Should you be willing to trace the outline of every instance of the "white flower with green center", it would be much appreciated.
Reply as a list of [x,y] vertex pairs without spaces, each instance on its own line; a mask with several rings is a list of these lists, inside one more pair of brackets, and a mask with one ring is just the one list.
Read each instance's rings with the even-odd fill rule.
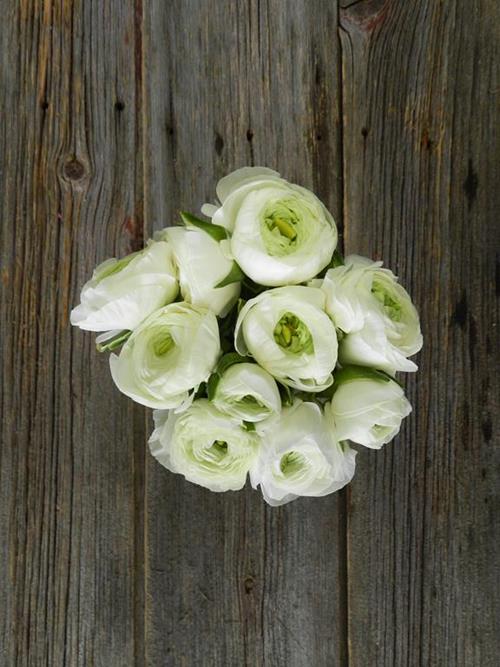
[[335,374],[334,383],[335,390],[330,404],[325,407],[325,411],[330,411],[338,438],[352,441],[370,448],[379,449],[395,437],[399,431],[403,419],[410,414],[412,408],[399,384],[383,373],[367,368],[347,366]]
[[240,312],[235,329],[235,347],[241,355],[251,354],[258,363],[272,375],[283,383],[301,390],[316,392],[321,391],[332,384],[332,373],[337,360],[337,340],[335,328],[324,310],[325,298],[320,289],[309,287],[292,286],[268,290],[247,302]]
[[298,284],[312,278],[328,264],[337,243],[337,230],[332,216],[318,198],[307,189],[287,182],[275,172],[266,168],[257,167],[238,170],[220,181],[217,188],[217,194],[221,202],[220,208],[205,205],[202,211],[211,216],[214,223],[226,227],[231,233],[231,252],[239,266],[254,282],[268,286],[276,286]]
[[273,506],[281,505],[301,496],[323,496],[339,490],[353,478],[355,467],[355,452],[345,443],[339,443],[330,425],[325,418],[320,408],[314,403],[296,401],[292,407],[283,409],[280,418],[273,418],[257,426],[262,438],[262,445],[257,459],[250,472],[250,479],[254,488],[260,487],[266,501]]
[[373,262],[367,258],[353,255],[345,258],[345,265],[328,270],[322,284],[322,289],[326,296],[326,310],[339,330],[348,335],[342,337],[339,352],[339,357],[342,363],[376,367],[391,373],[398,371],[416,371],[418,366],[407,358],[419,351],[423,344],[418,314],[408,294],[391,271],[381,268],[381,262]]
[[171,227],[163,230],[157,236],[169,241],[171,245],[176,265],[178,269],[181,293],[185,301],[193,304],[210,308],[216,315],[225,316],[237,300],[240,292],[240,281],[221,287],[215,287],[226,278],[231,271],[233,264],[233,260],[227,258],[222,251],[221,245],[206,233],[195,228]]
[[171,249],[167,243],[150,241],[144,249],[121,259],[108,259],[96,268],[91,279],[82,288],[80,305],[71,311],[71,324],[86,330],[96,331],[131,330],[135,328],[152,312],[174,300],[178,292],[178,287]]
[[245,484],[248,472],[258,452],[260,439],[256,433],[245,430],[239,421],[230,419],[206,399],[198,399],[185,411],[178,414],[171,411],[154,411],[155,429],[149,441],[151,451],[160,463],[172,472],[181,474],[189,481],[217,492],[241,489]]
[[259,422],[281,411],[281,399],[276,382],[272,376],[257,364],[244,362],[232,365],[225,371],[217,384],[214,396],[212,400],[215,406],[222,412],[247,422]]
[[182,302],[171,304],[155,312],[134,331],[123,347],[119,356],[111,355],[110,364],[113,379],[120,390],[135,401],[149,407],[162,409],[179,407],[189,399],[191,393],[201,382],[206,381],[216,365],[220,352],[219,332],[216,316],[207,309]]

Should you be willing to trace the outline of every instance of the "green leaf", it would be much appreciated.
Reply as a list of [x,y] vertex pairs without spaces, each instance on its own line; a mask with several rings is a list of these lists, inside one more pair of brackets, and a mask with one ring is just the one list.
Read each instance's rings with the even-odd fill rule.
[[222,357],[219,361],[215,372],[221,377],[227,369],[231,366],[235,364],[245,362],[249,362],[249,358],[241,355],[235,352],[231,352],[222,356]]
[[209,234],[215,241],[219,242],[228,238],[227,230],[220,225],[216,225],[210,222],[201,219],[188,212],[180,212],[181,218],[186,226],[193,226]]
[[328,268],[335,268],[339,266],[343,266],[345,264],[344,259],[340,252],[336,249],[333,254],[329,265]]
[[293,396],[292,391],[290,387],[279,382],[277,382],[281,398],[282,406],[287,407],[293,405]]
[[210,377],[207,383],[207,396],[209,400],[213,400],[216,392],[217,387],[221,377],[218,373],[213,373]]
[[355,365],[348,365],[335,372],[334,376],[337,384],[356,379],[369,379],[386,382],[393,380],[393,379],[390,375],[383,371],[372,368]]
[[256,283],[246,276],[245,276],[242,282],[242,292],[244,296],[245,300],[252,298],[265,291],[269,288]]
[[234,260],[230,271],[224,279],[215,286],[217,288],[221,288],[236,282],[242,281],[245,275],[237,263]]
[[213,373],[210,377],[207,383],[207,396],[209,400],[213,400],[217,389],[218,384],[224,373],[229,367],[235,364],[249,361],[249,358],[242,356],[235,352],[230,352],[223,355],[219,361]]
[[329,393],[329,398],[331,398],[340,385],[346,382],[358,379],[366,379],[384,382],[397,381],[384,371],[371,368],[354,365],[348,365],[334,372],[334,384],[324,392],[322,392],[321,396],[327,398]]
[[315,393],[314,396],[317,399],[321,401],[329,401],[332,399],[333,395],[338,387],[337,383],[335,381],[335,375],[333,384],[321,392]]
[[132,330],[124,330],[112,338],[102,343],[96,344],[96,348],[98,352],[112,351],[123,344],[129,338],[132,333]]
[[345,453],[350,447],[348,446],[350,445],[349,440],[344,440],[339,442],[340,447],[341,447],[343,452]]
[[367,379],[384,382],[397,381],[386,372],[372,368],[353,365],[349,365],[334,371],[334,381],[331,386],[319,393],[315,394],[316,398],[325,401],[331,400],[336,391],[342,383],[358,379]]
[[207,382],[203,382],[199,385],[198,389],[195,394],[194,399],[195,400],[204,397],[206,394],[207,386]]
[[243,428],[249,432],[254,432],[256,429],[255,424],[252,422],[243,421]]
[[339,251],[335,250],[330,261],[322,270],[316,277],[322,279],[324,278],[329,269],[335,268],[344,265],[344,261],[343,257]]

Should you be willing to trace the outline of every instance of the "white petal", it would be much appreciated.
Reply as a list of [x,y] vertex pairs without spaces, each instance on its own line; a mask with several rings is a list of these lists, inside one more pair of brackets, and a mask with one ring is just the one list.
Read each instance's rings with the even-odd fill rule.
[[[355,453],[346,446],[344,450],[337,442],[334,434],[317,404],[296,402],[292,407],[283,410],[280,418],[272,420],[264,434],[259,456],[251,470],[251,481],[254,488],[260,485],[265,501],[274,506],[283,504],[299,496],[323,496],[340,489],[353,478],[355,463]],[[291,456],[294,462],[289,473],[286,462]]]
[[214,214],[215,214],[219,207],[213,204],[206,203],[202,205],[201,210],[202,214],[206,216],[207,217],[212,218]]
[[220,179],[216,188],[216,195],[223,205],[225,200],[237,189],[256,181],[263,180],[281,180],[280,174],[266,167],[243,167]]
[[172,261],[171,250],[167,243],[161,241],[157,242],[151,241],[144,250],[117,261],[113,259],[106,261],[97,268],[91,280],[84,285],[81,294],[81,304],[71,312],[71,323],[85,330],[100,331],[134,329],[151,313],[174,300],[178,292],[178,286]]
[[411,412],[411,406],[406,398],[402,389],[395,381],[388,382],[366,378],[356,378],[340,384],[333,396],[330,407],[338,438],[342,440],[348,439],[368,447],[377,448],[388,442],[399,432],[402,420]]
[[187,229],[180,227],[173,227],[164,231],[171,244],[178,269],[181,292],[186,301],[193,304],[209,308],[217,315],[225,316],[239,297],[241,283],[237,282],[220,288],[215,287],[230,273],[232,267],[232,260],[226,257],[220,244],[203,231]]
[[[239,422],[229,419],[205,399],[198,399],[182,414],[169,413],[166,419],[162,413],[155,413],[155,429],[150,439],[150,450],[160,463],[173,472],[181,474],[188,480],[216,492],[241,489],[245,484],[248,472],[257,454],[260,443],[259,436],[242,428]],[[217,449],[217,442],[225,444],[225,451]]]
[[[195,389],[201,382],[206,381],[214,368],[220,353],[218,325],[214,313],[203,308],[183,303],[173,303],[155,312],[137,328],[123,346],[119,356],[114,355],[110,356],[110,365],[113,378],[119,389],[134,400],[144,405],[155,408],[185,408]],[[156,352],[155,343],[157,335],[170,336],[174,346],[166,352]]]

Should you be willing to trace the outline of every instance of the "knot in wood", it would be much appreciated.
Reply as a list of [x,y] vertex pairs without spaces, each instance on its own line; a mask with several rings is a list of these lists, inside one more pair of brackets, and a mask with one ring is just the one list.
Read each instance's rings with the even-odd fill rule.
[[69,180],[74,181],[79,181],[84,177],[86,172],[85,167],[76,157],[71,157],[65,164],[63,170],[64,177]]

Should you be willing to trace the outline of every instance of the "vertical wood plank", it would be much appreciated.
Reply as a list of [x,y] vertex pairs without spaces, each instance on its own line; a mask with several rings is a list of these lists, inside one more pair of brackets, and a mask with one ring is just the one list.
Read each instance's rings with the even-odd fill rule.
[[144,412],[119,394],[112,385],[106,358],[98,358],[91,335],[70,330],[69,313],[95,264],[107,256],[135,249],[142,239],[142,175],[135,158],[141,152],[140,111],[140,81],[136,80],[135,50],[140,50],[140,18],[132,1],[90,2],[25,2],[6,3],[0,25],[2,76],[0,151],[2,164],[1,193],[1,291],[0,314],[2,369],[0,477],[0,662],[4,665],[142,665],[142,549],[141,507],[143,471]]
[[472,0],[468,3],[423,1],[414,3],[368,0],[356,3],[342,2],[341,29],[343,71],[344,203],[347,250],[383,259],[411,291],[421,312],[425,340],[418,376],[404,378],[414,410],[396,441],[379,452],[361,451],[349,502],[349,621],[350,665],[447,665],[492,667],[498,663],[499,568],[496,554],[500,537],[498,498],[499,449],[494,444],[493,419],[498,413],[499,386],[493,363],[498,354],[498,331],[495,327],[495,247],[498,243],[499,179],[498,119],[500,19],[499,4],[489,0]]
[[[282,3],[275,0],[241,2],[188,0],[166,3],[155,0],[145,10],[145,206],[147,231],[175,222],[179,208],[197,210],[203,202],[213,200],[217,179],[237,167],[254,164],[277,168],[285,177],[315,189],[339,219],[341,211],[341,161],[339,119],[339,59],[336,3],[324,1]],[[147,615],[146,642],[149,665],[345,665],[346,659],[344,604],[345,596],[345,537],[342,496],[298,501],[281,509],[268,509],[256,491],[215,495],[168,473],[151,458],[147,467],[146,499],[147,525]]]

